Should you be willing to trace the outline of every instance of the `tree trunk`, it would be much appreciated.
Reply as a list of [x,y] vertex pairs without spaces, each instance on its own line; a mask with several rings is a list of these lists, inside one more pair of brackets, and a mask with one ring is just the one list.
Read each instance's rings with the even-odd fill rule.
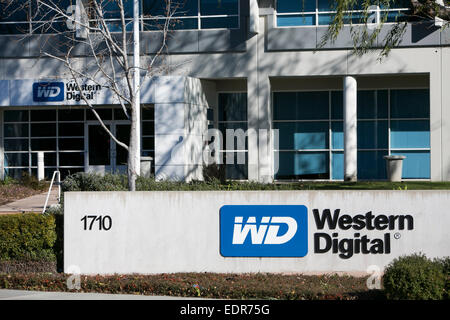
[[[137,112],[141,112],[140,111],[138,106],[132,106],[131,111],[131,119],[130,138],[128,154],[128,171],[127,169],[128,177],[128,191],[136,191],[136,181],[137,177],[140,173],[140,146],[139,141],[140,137],[139,133],[138,118]],[[133,100],[133,104],[137,103]]]

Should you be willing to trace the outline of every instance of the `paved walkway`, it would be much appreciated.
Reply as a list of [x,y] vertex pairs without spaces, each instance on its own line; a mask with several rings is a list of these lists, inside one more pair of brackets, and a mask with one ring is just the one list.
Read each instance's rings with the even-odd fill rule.
[[[47,196],[47,192],[35,195],[22,199],[0,206],[0,214],[22,213],[25,212],[42,212],[45,202]],[[53,187],[51,192],[47,206],[48,208],[52,205],[56,205],[58,203],[57,199],[58,193],[58,187]]]
[[122,294],[110,294],[88,293],[78,293],[56,292],[44,292],[36,291],[16,290],[0,289],[0,300],[173,300],[196,299],[191,297],[187,298],[181,297],[159,296],[142,295]]

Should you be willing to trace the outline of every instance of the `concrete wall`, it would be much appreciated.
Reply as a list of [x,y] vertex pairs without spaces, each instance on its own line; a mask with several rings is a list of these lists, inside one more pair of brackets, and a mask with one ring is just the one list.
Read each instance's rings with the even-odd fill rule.
[[[142,273],[203,272],[327,272],[332,271],[365,272],[369,266],[376,265],[382,269],[395,258],[401,255],[422,252],[429,257],[441,257],[450,255],[450,235],[447,230],[450,221],[450,217],[443,208],[450,207],[450,191],[262,191],[200,192],[65,192],[64,269],[68,272],[70,265],[78,266],[83,274]],[[232,233],[233,229],[221,229],[219,214],[220,208],[225,205],[303,205],[307,207],[307,231],[305,225],[298,225],[297,232],[307,232],[307,253],[304,257],[290,258],[224,257],[220,255],[221,233]],[[352,217],[370,212],[375,216],[411,216],[410,220],[405,220],[404,229],[398,224],[401,218],[396,219],[391,231],[386,224],[383,230],[369,230],[368,226],[358,230],[344,230],[339,225],[333,230],[327,225],[320,231],[313,215],[314,208],[322,213],[324,209],[330,209],[332,215],[336,209],[340,209],[340,216],[346,214]],[[315,252],[315,236],[317,232],[331,235],[338,232],[337,240],[368,237],[372,240],[389,238],[389,252],[355,253],[347,259],[331,251],[320,253]],[[110,216],[112,223],[110,230],[100,230],[97,222],[89,231],[89,219],[86,231],[82,220],[85,215]],[[372,221],[383,220],[375,217]]]

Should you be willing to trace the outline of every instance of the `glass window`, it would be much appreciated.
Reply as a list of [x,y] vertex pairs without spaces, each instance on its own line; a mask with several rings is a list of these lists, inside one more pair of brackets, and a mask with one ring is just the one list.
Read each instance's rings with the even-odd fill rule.
[[278,152],[279,159],[279,169],[277,174],[276,172],[276,179],[329,179],[329,167],[328,152]]
[[289,0],[277,0],[277,13],[281,13],[302,12],[315,11],[316,5],[316,0],[301,0],[297,1]]
[[429,121],[401,120],[391,120],[391,148],[430,148],[430,126]]
[[357,173],[358,179],[366,180],[377,179],[386,179],[386,161],[383,157],[387,155],[387,151],[357,151]]
[[58,124],[59,136],[84,136],[84,123],[60,123]]
[[24,123],[16,124],[11,124],[5,123],[4,126],[4,136],[7,137],[28,137],[28,124],[22,124]]
[[[104,120],[112,120],[112,109],[111,109],[97,108],[99,109],[95,109],[97,113],[103,121]],[[97,120],[97,119],[93,111],[89,109],[87,110],[86,111],[86,116],[87,120]]]
[[[403,178],[429,178],[430,129],[429,114],[429,90],[420,89],[400,90],[359,90],[357,96],[357,119],[358,179],[386,179],[386,161],[383,156],[389,154],[412,154]],[[330,94],[314,92],[273,92],[273,128],[279,130],[278,150],[273,150],[280,155],[279,171],[276,175],[276,179],[329,179],[324,177],[331,171],[331,179],[343,179],[343,152],[344,146],[343,117],[343,91],[331,91]],[[311,152],[314,148],[328,155],[327,162],[328,171],[322,170],[313,175],[308,168],[318,164],[304,164],[308,160],[313,161],[320,153]],[[418,162],[425,167],[418,171]],[[328,104],[325,99],[330,96]],[[326,109],[331,110],[329,115]],[[308,108],[311,104],[314,108]],[[303,172],[300,168],[306,168]]]
[[[52,152],[44,152],[44,167],[51,166],[56,166],[56,153]],[[36,166],[38,165],[37,154],[38,153],[35,152],[31,153],[31,164],[32,166]]]
[[[277,20],[277,26],[281,27],[286,26],[324,25],[329,25],[334,20],[337,6],[335,1],[329,0],[276,0]],[[363,11],[367,6],[374,5],[380,5],[378,1],[362,1],[349,2],[348,11],[343,17],[343,24],[365,24],[367,17],[375,15],[373,10],[366,15]],[[380,17],[387,16],[387,22],[403,20],[408,17],[404,14],[409,12],[410,3],[406,2],[389,2],[393,5],[387,6],[381,5]]]
[[429,89],[416,89],[414,90],[391,90],[391,118],[429,118],[430,103],[429,102]]
[[27,22],[29,14],[29,0],[16,0],[14,1],[0,1],[0,21],[17,22]]
[[27,122],[28,120],[28,110],[8,110],[4,111],[4,122]]
[[281,122],[274,124],[274,128],[279,130],[279,148],[283,150],[286,149],[292,149],[296,150],[303,149],[328,149],[328,130],[329,126],[328,122]]
[[358,119],[379,119],[384,118],[385,120],[388,116],[388,90],[365,90],[363,91],[358,91],[357,98],[357,115]]
[[5,151],[28,151],[28,139],[4,139],[4,147]]
[[388,145],[388,121],[357,121],[357,141],[358,149],[387,149]]
[[146,121],[142,122],[142,135],[145,136],[153,136],[154,134],[154,122],[152,121]]
[[5,153],[4,156],[4,166],[7,167],[21,167],[25,166],[28,167],[29,160],[29,156],[28,153]]
[[61,121],[84,121],[84,110],[82,109],[61,109],[59,110],[58,111],[58,120]]
[[31,150],[34,151],[41,151],[56,150],[56,139],[54,138],[50,139],[46,138],[41,138],[37,139],[31,139]]
[[407,157],[403,160],[402,173],[402,178],[406,179],[410,178],[411,179],[430,179],[430,151],[406,151],[408,152],[400,151],[397,152],[392,152],[391,155],[402,155]]
[[331,127],[332,137],[331,142],[332,140],[332,148],[335,149],[343,149],[344,147],[344,139],[343,126],[343,122],[341,121],[331,122]]
[[31,126],[31,137],[41,137],[56,136],[56,123],[32,123]]
[[84,139],[82,138],[59,138],[58,141],[59,146],[59,150],[84,150]]
[[59,165],[62,166],[84,166],[84,153],[80,152],[76,153],[70,152],[72,153],[64,152],[60,152],[59,155]]
[[341,91],[332,91],[331,94],[331,119],[342,120],[343,118],[343,92]]
[[[201,28],[204,29],[214,29],[218,28],[229,29],[238,28],[239,25],[239,21],[237,16],[233,17],[224,17],[202,18],[201,21]],[[187,27],[183,25],[178,28],[179,29],[188,29],[186,28],[193,29],[197,25],[195,20],[190,22],[192,24],[188,24]],[[187,19],[184,19],[180,21],[183,22]]]
[[200,15],[237,15],[239,10],[238,6],[240,2],[237,0],[200,0]]
[[332,152],[332,179],[335,180],[343,180],[344,178],[344,153],[342,152]]
[[247,93],[219,93],[219,121],[247,121]]
[[31,120],[29,121],[36,122],[52,122],[56,121],[56,110],[31,110]]

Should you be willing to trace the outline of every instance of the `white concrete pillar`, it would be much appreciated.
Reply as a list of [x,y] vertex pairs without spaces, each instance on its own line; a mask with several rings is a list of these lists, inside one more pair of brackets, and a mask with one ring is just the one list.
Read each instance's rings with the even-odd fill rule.
[[343,129],[344,131],[344,181],[357,181],[357,82],[355,78],[347,75],[344,79],[343,89],[344,123]]
[[44,172],[44,152],[41,151],[37,153],[38,167],[38,177],[37,177],[39,181],[44,180],[45,175]]

